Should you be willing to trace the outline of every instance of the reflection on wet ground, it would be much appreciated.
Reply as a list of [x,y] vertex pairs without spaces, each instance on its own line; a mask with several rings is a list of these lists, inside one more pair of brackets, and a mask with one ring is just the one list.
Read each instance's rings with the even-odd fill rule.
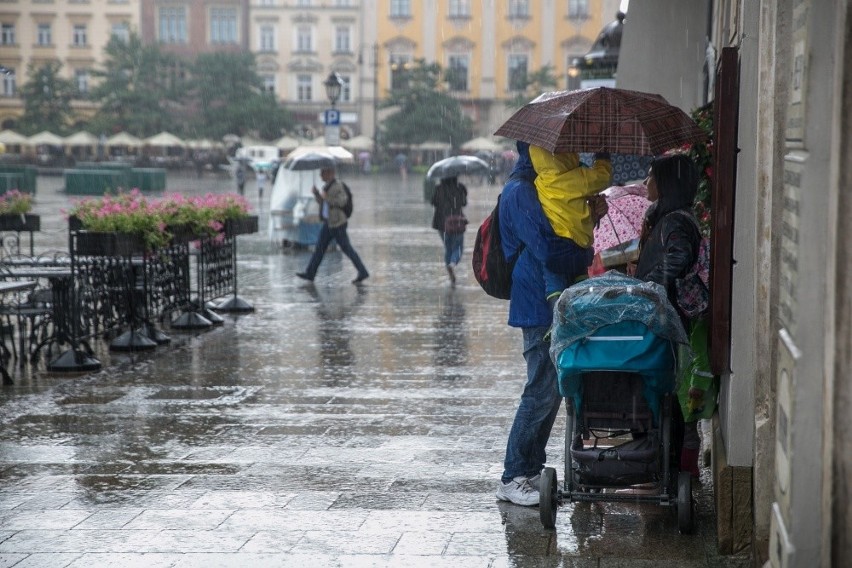
[[[255,306],[254,314],[225,316],[225,324],[204,333],[172,333],[173,344],[150,353],[109,355],[104,371],[71,377],[27,372],[0,396],[0,566],[476,566],[488,567],[747,566],[748,558],[717,556],[708,471],[696,491],[698,526],[695,535],[677,535],[674,510],[639,504],[567,504],[560,507],[555,531],[543,530],[536,510],[496,502],[493,492],[502,467],[503,448],[523,380],[520,333],[505,326],[507,304],[482,294],[467,268],[474,235],[470,231],[457,288],[448,287],[439,238],[429,227],[431,212],[414,177],[403,187],[396,178],[351,178],[356,204],[349,235],[372,274],[364,286],[353,286],[354,268],[339,252],[329,252],[313,286],[293,276],[307,264],[307,252],[283,254],[266,240],[264,204],[260,203],[261,233],[239,238],[239,294]],[[46,217],[45,246],[62,247],[65,197],[48,179],[40,189],[36,210]],[[496,199],[497,187],[471,185],[470,219],[483,219]],[[550,462],[561,474],[564,419],[559,418],[549,447]],[[180,191],[231,191],[230,180],[186,180]]]

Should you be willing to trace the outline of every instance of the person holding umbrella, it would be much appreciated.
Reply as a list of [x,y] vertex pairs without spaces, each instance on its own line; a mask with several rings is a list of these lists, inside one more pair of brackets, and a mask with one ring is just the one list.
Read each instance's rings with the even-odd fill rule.
[[357,276],[351,283],[359,284],[370,276],[358,254],[350,243],[347,233],[348,219],[344,208],[349,198],[342,182],[336,179],[335,168],[331,165],[324,165],[320,171],[320,177],[325,183],[321,191],[313,186],[312,191],[320,206],[320,216],[323,222],[313,254],[305,271],[295,275],[304,280],[313,281],[327,248],[333,239],[337,242],[342,252],[351,260],[357,271]]
[[431,203],[434,208],[434,212],[432,220],[432,228],[438,231],[444,246],[444,261],[450,280],[451,285],[455,285],[456,281],[455,268],[459,262],[462,254],[465,228],[467,221],[463,214],[463,207],[467,205],[467,189],[465,185],[459,182],[456,176],[442,178],[432,197]]
[[537,174],[530,157],[530,144],[518,141],[518,159],[500,197],[499,221],[503,250],[506,259],[517,259],[512,274],[508,325],[521,328],[523,336],[523,355],[526,362],[527,378],[508,438],[503,471],[496,493],[497,499],[525,506],[539,504],[538,482],[546,460],[545,449],[562,400],[558,391],[556,369],[550,357],[549,331],[553,320],[553,309],[546,296],[545,271],[550,272],[563,282],[571,282],[586,271],[592,259],[592,252],[569,239],[557,235],[543,209],[535,184]]

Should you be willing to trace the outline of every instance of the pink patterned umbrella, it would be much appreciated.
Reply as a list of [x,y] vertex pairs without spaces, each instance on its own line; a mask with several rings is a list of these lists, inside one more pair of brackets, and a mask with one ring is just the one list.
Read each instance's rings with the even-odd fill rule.
[[652,202],[647,200],[647,188],[640,184],[623,186],[613,186],[604,191],[609,208],[608,214],[601,219],[594,231],[594,249],[596,253],[600,252],[639,237],[645,213],[648,207]]

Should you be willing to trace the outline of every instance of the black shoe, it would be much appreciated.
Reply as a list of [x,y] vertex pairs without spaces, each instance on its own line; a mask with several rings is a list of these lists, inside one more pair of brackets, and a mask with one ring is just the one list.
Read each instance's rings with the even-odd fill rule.
[[307,273],[299,272],[295,274],[297,275],[296,276],[304,280],[311,282],[313,281],[313,278],[308,275]]
[[364,274],[360,274],[353,280],[352,281],[353,284],[358,284],[365,280],[369,277],[369,276],[368,272]]

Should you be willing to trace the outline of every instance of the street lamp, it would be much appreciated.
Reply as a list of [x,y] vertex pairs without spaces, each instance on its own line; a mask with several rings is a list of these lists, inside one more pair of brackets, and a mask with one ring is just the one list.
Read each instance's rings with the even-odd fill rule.
[[336,72],[331,72],[329,76],[323,84],[325,87],[327,96],[331,104],[332,109],[334,109],[336,101],[339,99],[342,87],[342,83]]

